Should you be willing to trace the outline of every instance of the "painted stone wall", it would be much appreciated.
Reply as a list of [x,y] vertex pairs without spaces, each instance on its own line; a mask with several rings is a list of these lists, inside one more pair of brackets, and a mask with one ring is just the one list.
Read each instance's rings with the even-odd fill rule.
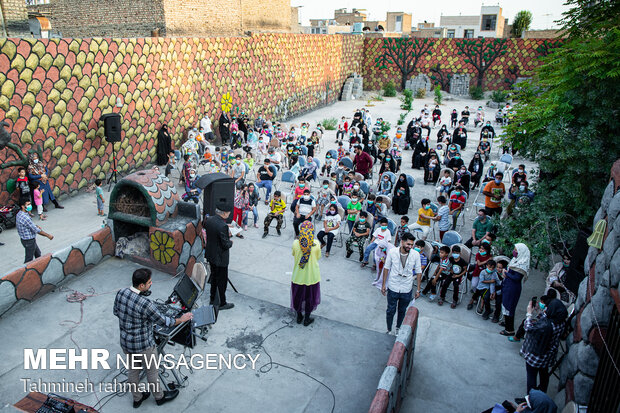
[[5,313],[20,300],[33,301],[50,291],[54,289],[70,275],[79,275],[98,264],[104,259],[114,255],[115,245],[110,227],[106,227],[82,239],[70,246],[51,254],[47,254],[3,276],[0,280],[0,316]]
[[612,167],[610,181],[603,195],[600,206],[594,219],[595,223],[602,219],[607,222],[601,250],[590,246],[584,265],[584,271],[587,275],[580,284],[575,307],[576,316],[573,320],[574,331],[567,339],[568,352],[560,367],[560,390],[555,401],[560,407],[571,401],[587,406],[597,370],[600,356],[606,350],[603,341],[606,335],[612,309],[614,305],[620,308],[620,296],[618,292],[620,277],[620,159]]
[[[487,71],[484,78],[484,86],[485,90],[504,89],[509,88],[506,78],[514,82],[517,77],[525,76],[540,63],[538,57],[546,53],[548,43],[548,39],[508,39],[507,44],[506,54],[497,58]],[[441,72],[458,74],[469,73],[474,79],[477,74],[472,66],[464,61],[466,57],[459,54],[456,44],[457,39],[437,39],[430,50],[430,54],[425,55],[418,63],[417,71],[411,77],[419,73],[432,76],[431,68],[439,64]],[[401,80],[400,70],[393,64],[384,69],[378,68],[374,60],[381,55],[383,39],[367,38],[364,42],[364,59],[363,64],[364,88],[368,90],[380,90],[384,84],[391,80],[398,86]]]
[[[249,37],[206,38],[72,39],[0,39],[0,120],[5,119],[13,133],[12,142],[22,144],[26,151],[36,144],[43,148],[43,159],[49,166],[55,195],[73,192],[97,178],[104,178],[111,168],[112,146],[103,139],[103,123],[98,121],[102,114],[115,111],[121,114],[123,141],[116,145],[119,171],[136,170],[150,162],[155,153],[157,131],[163,123],[168,124],[176,144],[187,129],[196,125],[206,111],[213,121],[220,117],[222,96],[231,96],[234,109],[237,105],[253,116],[261,112],[280,119],[335,101],[347,76],[360,70],[360,60],[363,53],[363,39],[357,36],[324,36],[281,34],[262,34]],[[10,196],[6,191],[6,181],[17,174],[15,167],[0,171],[0,205],[8,202]],[[0,150],[0,164],[17,158],[11,150]],[[115,107],[117,97],[121,97],[122,107]]]

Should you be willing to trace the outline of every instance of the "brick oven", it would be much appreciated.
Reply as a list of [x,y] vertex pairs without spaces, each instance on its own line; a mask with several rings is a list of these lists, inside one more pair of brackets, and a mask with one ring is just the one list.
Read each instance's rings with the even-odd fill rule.
[[196,261],[201,261],[204,256],[204,245],[200,209],[198,205],[181,201],[173,183],[154,168],[135,172],[121,179],[114,187],[110,196],[108,224],[112,229],[117,247],[117,251],[131,241],[137,240],[143,248],[130,249],[123,257],[158,269],[171,274],[185,273],[190,274]]

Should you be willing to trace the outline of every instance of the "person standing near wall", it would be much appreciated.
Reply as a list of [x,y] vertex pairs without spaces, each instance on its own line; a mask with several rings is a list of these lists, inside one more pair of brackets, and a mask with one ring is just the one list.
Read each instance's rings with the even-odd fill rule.
[[213,304],[216,296],[216,292],[219,292],[220,300],[220,310],[224,310],[233,308],[235,304],[227,302],[225,294],[228,282],[229,251],[233,243],[230,239],[229,227],[226,222],[231,212],[232,208],[225,204],[216,204],[215,216],[206,217],[203,224],[206,234],[206,239],[205,258],[210,263],[211,275],[210,303]]
[[46,237],[51,240],[55,237],[45,232],[38,226],[34,224],[30,216],[30,212],[32,209],[32,203],[28,200],[22,200],[20,203],[21,209],[16,216],[16,226],[21,242],[25,249],[25,259],[24,263],[30,262],[34,258],[38,258],[41,256],[41,252],[36,242],[36,235],[38,234]]

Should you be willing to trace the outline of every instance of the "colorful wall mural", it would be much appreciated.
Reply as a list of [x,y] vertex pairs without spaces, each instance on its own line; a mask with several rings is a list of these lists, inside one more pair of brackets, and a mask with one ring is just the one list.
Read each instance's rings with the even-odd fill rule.
[[[12,134],[11,142],[21,145],[25,152],[39,145],[49,168],[55,195],[70,193],[86,186],[96,178],[104,178],[112,166],[112,145],[105,142],[101,114],[113,112],[121,113],[123,140],[116,144],[119,171],[138,169],[149,163],[155,152],[157,129],[166,122],[177,145],[186,129],[196,125],[205,112],[214,120],[219,117],[222,96],[229,93],[233,104],[253,116],[261,112],[280,119],[335,101],[347,76],[360,69],[360,58],[363,54],[363,38],[355,36],[323,36],[280,34],[262,34],[249,37],[105,39],[0,39],[0,120],[5,119]],[[9,202],[10,195],[6,190],[6,182],[17,175],[16,167],[0,170],[0,205]],[[0,164],[17,159],[15,152],[2,147],[0,151]],[[120,97],[120,107],[115,106]]]
[[[496,58],[486,71],[483,84],[484,90],[508,89],[510,85],[517,77],[526,76],[536,67],[540,64],[540,57],[548,54],[549,50],[558,44],[560,40],[538,39],[506,39],[505,46],[505,53]],[[421,73],[431,76],[435,74],[432,69],[438,70],[445,74],[461,74],[468,73],[475,79],[477,73],[473,66],[465,61],[470,57],[462,53],[456,43],[464,39],[433,39],[434,41],[428,52],[421,56],[411,77]],[[386,83],[391,80],[398,86],[401,84],[401,72],[395,64],[388,64],[382,67],[384,61],[382,48],[384,39],[375,38],[364,40],[364,61],[362,65],[364,80],[364,88],[370,90],[380,89]],[[487,39],[486,42],[493,42],[495,39]]]

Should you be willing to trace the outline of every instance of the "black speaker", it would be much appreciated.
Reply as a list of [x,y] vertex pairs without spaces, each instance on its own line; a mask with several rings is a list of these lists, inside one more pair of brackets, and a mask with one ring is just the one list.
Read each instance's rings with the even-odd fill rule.
[[120,114],[116,113],[109,113],[101,116],[101,120],[103,120],[104,124],[104,136],[107,141],[112,143],[121,141],[121,118]]
[[[235,186],[233,178],[223,173],[210,173],[201,177],[195,185],[203,189],[203,217],[215,215],[215,209],[217,204],[223,204],[228,206],[232,209],[234,206]],[[228,223],[232,222],[233,215],[232,211],[227,221]]]

